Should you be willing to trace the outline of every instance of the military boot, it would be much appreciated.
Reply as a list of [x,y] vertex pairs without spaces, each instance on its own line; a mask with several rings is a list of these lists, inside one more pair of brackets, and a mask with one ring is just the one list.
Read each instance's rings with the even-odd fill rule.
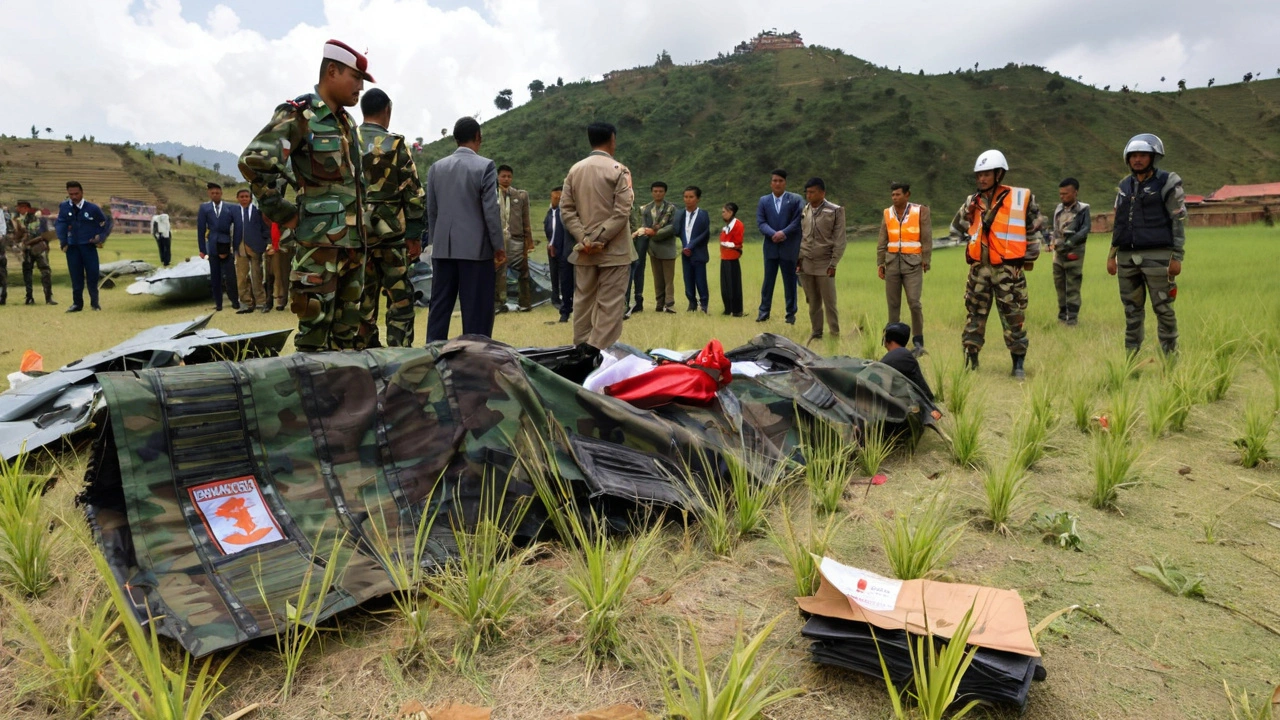
[[917,336],[913,338],[913,346],[911,353],[914,357],[919,358],[927,354],[927,350],[925,348],[923,336]]
[[7,302],[7,287],[2,287],[4,288],[0,288],[0,305],[5,305]]
[[1066,312],[1065,323],[1069,326],[1076,326],[1078,322],[1078,317],[1079,305],[1069,305],[1066,306]]
[[35,303],[32,293],[29,288],[25,296],[24,305],[34,305]]
[[42,278],[42,287],[44,292],[45,304],[50,306],[59,304],[53,300],[52,293],[52,287],[51,278],[46,276]]
[[975,351],[966,351],[964,368],[976,372],[979,368],[979,353]]
[[1012,370],[1011,375],[1015,378],[1021,380],[1025,379],[1025,374],[1024,365],[1025,355],[1011,354],[1012,362]]

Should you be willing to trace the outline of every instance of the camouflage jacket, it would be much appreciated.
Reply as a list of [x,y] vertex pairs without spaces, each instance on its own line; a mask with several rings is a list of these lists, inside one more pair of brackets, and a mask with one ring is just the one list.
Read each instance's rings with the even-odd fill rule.
[[29,213],[16,213],[11,216],[11,236],[18,247],[34,245],[41,241],[43,233],[47,231],[47,224],[40,214],[33,211]]
[[421,237],[425,207],[425,195],[416,166],[402,136],[373,123],[364,122],[359,129],[362,146],[364,179],[366,187],[366,230],[369,243],[403,243],[405,237]]
[[1082,254],[1091,228],[1090,205],[1078,201],[1068,208],[1059,202],[1054,212],[1052,235],[1050,241],[1050,248],[1055,251],[1055,260],[1065,260],[1068,254]]
[[[248,181],[265,217],[282,225],[296,217],[298,222],[294,237],[301,244],[359,248],[365,245],[364,207],[365,195],[358,128],[346,110],[331,111],[318,94],[310,93],[279,105],[270,121],[249,144],[240,157],[239,170]],[[296,205],[284,197],[287,186],[294,186],[297,191]]]
[[[1025,219],[1026,231],[1026,248],[1024,257],[1019,261],[1014,261],[1010,264],[1018,265],[1022,262],[1033,262],[1038,259],[1044,235],[1044,220],[1034,193],[1028,200]],[[970,208],[972,203],[977,202],[984,216],[991,211],[991,198],[981,193],[974,193],[967,197],[954,216],[950,226],[949,238],[962,246],[967,245],[970,226]],[[984,243],[982,250],[984,264],[988,263],[986,246]]]

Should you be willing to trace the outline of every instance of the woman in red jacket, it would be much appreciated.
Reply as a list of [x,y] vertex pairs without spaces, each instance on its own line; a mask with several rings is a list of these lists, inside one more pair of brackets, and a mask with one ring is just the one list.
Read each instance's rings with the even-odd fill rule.
[[722,217],[726,223],[721,232],[720,243],[720,278],[721,294],[725,309],[723,314],[738,317],[743,317],[743,297],[740,259],[742,252],[744,233],[744,224],[735,217],[739,206],[731,201],[722,208]]

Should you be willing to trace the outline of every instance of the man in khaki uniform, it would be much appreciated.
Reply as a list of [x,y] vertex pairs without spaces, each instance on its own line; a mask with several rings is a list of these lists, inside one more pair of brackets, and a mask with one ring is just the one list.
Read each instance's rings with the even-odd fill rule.
[[530,215],[528,192],[511,187],[514,171],[508,164],[498,167],[498,198],[503,230],[504,242],[508,260],[496,269],[495,288],[495,313],[507,313],[507,268],[511,268],[518,273],[518,312],[529,312],[532,308],[532,289],[528,257],[534,243]]
[[843,208],[826,200],[824,180],[814,177],[805,184],[806,204],[802,213],[802,234],[797,271],[808,304],[812,331],[808,341],[824,338],[823,317],[824,310],[832,337],[839,337],[839,329],[835,277],[836,268],[846,249],[845,212]]
[[923,274],[930,269],[932,245],[931,219],[929,207],[910,202],[910,185],[896,182],[891,185],[891,206],[884,210],[877,250],[878,275],[885,283],[889,323],[899,323],[901,315],[901,300],[904,289],[910,311],[913,340],[912,354],[917,357],[924,354],[923,319],[921,299]]
[[609,123],[596,122],[588,126],[587,131],[592,152],[572,167],[564,180],[560,206],[563,225],[575,243],[569,259],[574,268],[575,281],[574,302],[574,343],[586,353],[593,354],[612,345],[621,336],[627,284],[631,262],[636,256],[628,225],[634,196],[629,170],[613,158],[616,147],[616,128]]

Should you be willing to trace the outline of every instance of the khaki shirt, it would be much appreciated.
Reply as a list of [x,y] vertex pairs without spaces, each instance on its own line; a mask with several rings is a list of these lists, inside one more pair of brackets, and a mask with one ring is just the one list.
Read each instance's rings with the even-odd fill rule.
[[815,209],[809,202],[805,204],[802,214],[802,238],[799,257],[800,272],[804,274],[826,276],[829,269],[834,269],[842,258],[847,243],[844,208],[829,201],[825,201]]
[[[560,207],[563,226],[575,243],[569,258],[571,264],[589,266],[614,266],[630,264],[635,252],[629,231],[629,220],[634,197],[629,170],[607,153],[596,150],[571,168],[564,180]],[[596,252],[588,253],[581,252],[583,245],[603,246]]]

